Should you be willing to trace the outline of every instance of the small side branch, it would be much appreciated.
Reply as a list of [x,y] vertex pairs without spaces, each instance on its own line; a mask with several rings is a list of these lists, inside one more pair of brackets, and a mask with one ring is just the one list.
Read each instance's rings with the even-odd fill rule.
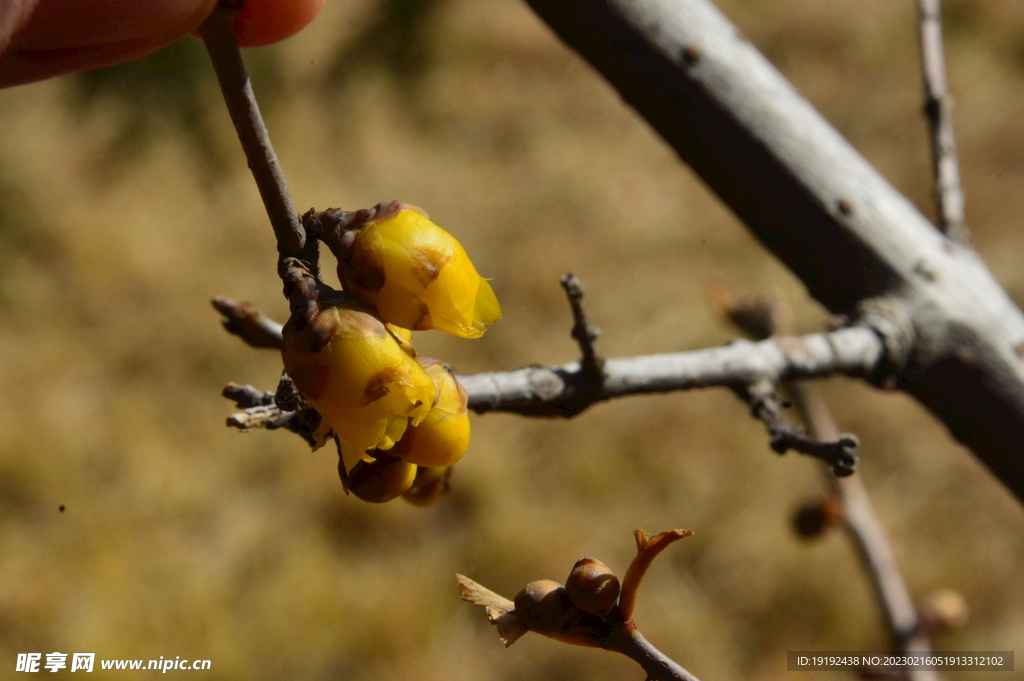
[[241,57],[234,31],[234,18],[242,3],[237,0],[223,0],[199,29],[211,59],[229,112],[265,206],[276,237],[279,255],[279,274],[284,278],[283,261],[288,257],[295,257],[309,264],[315,272],[318,253],[316,240],[308,238],[301,224],[284,175],[272,146]]
[[841,434],[823,439],[808,434],[785,418],[782,405],[775,390],[774,385],[762,383],[746,388],[746,399],[750,402],[752,415],[765,423],[771,437],[770,447],[779,455],[791,450],[820,459],[829,466],[837,477],[850,476],[855,472],[858,460],[857,455],[858,439],[853,434]]
[[283,344],[282,325],[269,318],[253,305],[247,302],[239,302],[227,297],[219,297],[211,301],[214,308],[224,316],[222,323],[223,327],[230,333],[239,337],[249,345],[256,348],[281,349]]
[[[841,478],[828,476],[832,486],[839,492],[842,503],[842,516],[849,535],[856,547],[873,585],[890,631],[895,649],[904,654],[927,655],[931,653],[930,642],[921,630],[917,611],[883,526],[874,509],[866,488],[860,476]],[[790,389],[795,405],[802,413],[812,433],[817,437],[825,439],[837,437],[839,430],[831,413],[821,394],[811,385],[793,384]],[[941,677],[936,671],[909,668],[907,673],[909,681],[938,681]]]
[[619,609],[621,618],[627,621],[632,619],[638,591],[644,576],[656,557],[668,546],[677,541],[694,534],[689,530],[674,530],[660,533],[652,537],[641,530],[636,530],[634,534],[637,546],[637,554],[629,566],[623,579],[622,588],[619,600]]
[[738,340],[724,347],[637,357],[607,359],[604,366],[605,380],[599,392],[593,392],[580,360],[557,367],[528,367],[506,372],[489,372],[458,376],[469,396],[469,407],[477,412],[502,411],[535,416],[573,416],[592,404],[617,397],[719,386],[752,385],[762,381],[771,382],[842,374],[861,377],[873,376],[886,354],[879,335],[867,327],[851,327],[832,332],[796,337],[779,337],[757,342]]
[[581,367],[586,374],[590,376],[595,386],[600,386],[604,379],[604,358],[597,353],[594,343],[600,334],[600,330],[589,324],[582,303],[584,291],[578,278],[571,272],[561,278],[560,282],[566,294],[573,314],[574,322],[571,334],[576,341],[581,351]]
[[924,112],[929,124],[935,185],[933,190],[940,230],[952,239],[963,244],[969,243],[969,232],[966,225],[964,211],[964,194],[961,186],[952,116],[952,99],[948,90],[942,35],[941,12],[941,0],[918,0],[918,6],[922,67],[926,96]]
[[[505,372],[489,372],[458,376],[468,395],[469,407],[478,413],[502,411],[531,416],[575,416],[593,404],[619,397],[717,386],[748,389],[752,386],[776,385],[781,381],[841,374],[863,377],[873,376],[883,364],[885,350],[878,333],[866,327],[853,327],[800,337],[774,337],[757,343],[739,339],[727,346],[693,351],[604,360],[592,349],[580,360],[557,367],[532,366]],[[779,404],[762,391],[752,403],[754,415],[768,423],[777,452],[792,449],[826,460],[841,473],[851,469],[856,440],[850,437],[833,442],[815,442],[784,421]],[[213,304],[226,317],[225,328],[255,347],[280,347],[279,325],[251,305],[220,297]],[[295,317],[304,320],[315,311],[317,296],[321,293],[307,272],[293,259],[287,261],[289,278],[286,283]],[[276,422],[263,417],[238,420],[237,427],[250,428]],[[580,308],[577,328],[584,329],[585,339],[594,335]],[[600,367],[600,383],[595,383],[595,365]]]
[[272,430],[284,428],[299,435],[310,445],[315,447],[321,444],[314,435],[318,431],[322,418],[316,410],[310,406],[296,389],[291,379],[286,373],[283,373],[276,392],[263,392],[249,385],[228,384],[222,392],[223,396],[235,402],[237,407],[243,410],[228,417],[226,425],[245,431],[257,428]]
[[[838,502],[819,505],[808,534],[817,534],[828,522],[841,519],[857,549],[871,580],[885,616],[896,650],[906,654],[927,654],[931,652],[929,643],[919,627],[917,612],[883,527],[873,508],[861,476],[840,477],[833,468],[826,476],[830,485],[838,495]],[[722,313],[754,339],[790,331],[790,309],[782,301],[768,298],[743,298],[736,300],[723,294],[720,305]],[[806,383],[793,382],[784,385],[815,439],[825,441],[838,441],[844,437],[824,399],[815,387]],[[907,669],[908,681],[939,681],[938,673],[929,670]]]

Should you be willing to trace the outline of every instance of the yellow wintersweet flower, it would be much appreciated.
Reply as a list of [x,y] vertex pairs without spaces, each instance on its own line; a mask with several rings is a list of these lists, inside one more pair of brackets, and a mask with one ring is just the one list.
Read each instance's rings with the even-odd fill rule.
[[382,203],[347,223],[343,229],[348,230],[340,239],[339,274],[346,290],[375,307],[383,320],[403,328],[417,330],[437,329],[465,338],[477,338],[485,332],[485,325],[499,321],[502,315],[499,304],[489,283],[479,275],[462,246],[455,238],[431,221],[424,211],[412,205],[392,201]]
[[436,401],[429,413],[419,424],[408,429],[389,454],[420,466],[438,468],[450,466],[462,458],[469,446],[470,430],[467,406],[467,394],[446,366],[438,360],[425,358],[420,361],[436,386]]
[[321,310],[314,322],[316,333],[307,328],[298,332],[293,319],[285,325],[282,355],[286,370],[308,401],[323,417],[319,435],[324,436],[330,429],[339,438],[345,469],[350,470],[361,460],[372,460],[369,450],[390,450],[401,437],[409,424],[418,424],[425,418],[435,401],[435,384],[421,366],[404,350],[381,322],[354,302],[332,305],[321,304]]

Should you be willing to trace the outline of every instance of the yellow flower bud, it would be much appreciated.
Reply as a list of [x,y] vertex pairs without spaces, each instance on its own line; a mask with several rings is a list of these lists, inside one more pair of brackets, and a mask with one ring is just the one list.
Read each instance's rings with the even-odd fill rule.
[[416,477],[417,466],[377,451],[373,461],[358,461],[346,475],[343,461],[339,461],[339,471],[344,487],[362,500],[375,503],[383,503],[393,500],[408,490]]
[[438,360],[426,358],[419,361],[435,384],[436,392],[436,402],[426,416],[419,424],[409,428],[390,452],[391,455],[421,466],[439,468],[450,466],[460,460],[468,448],[470,436],[470,427],[467,406],[467,394],[446,366]]
[[403,328],[417,330],[437,329],[465,338],[477,338],[485,332],[485,325],[499,321],[502,315],[499,304],[489,283],[479,275],[462,246],[455,238],[431,221],[421,209],[411,205],[391,201],[380,204],[373,209],[354,213],[322,213],[323,220],[345,222],[336,233],[339,276],[347,290],[377,309],[382,319]]
[[435,401],[435,384],[424,370],[399,344],[380,321],[353,301],[336,304],[320,304],[320,311],[314,322],[315,334],[308,326],[302,331],[297,330],[295,320],[290,318],[283,331],[284,344],[282,352],[285,368],[297,387],[322,416],[321,435],[330,430],[338,437],[346,470],[351,470],[359,460],[372,460],[369,450],[389,450],[401,438],[410,422],[415,426],[425,418]]
[[452,468],[435,468],[419,466],[416,472],[415,478],[409,489],[402,494],[402,498],[416,506],[429,506],[450,491],[449,482]]

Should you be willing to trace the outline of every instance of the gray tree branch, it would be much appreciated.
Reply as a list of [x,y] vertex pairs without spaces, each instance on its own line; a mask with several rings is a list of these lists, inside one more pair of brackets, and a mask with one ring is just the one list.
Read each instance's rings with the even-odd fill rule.
[[[929,655],[932,651],[930,642],[925,634],[920,631],[918,613],[883,526],[875,512],[861,475],[839,478],[829,473],[828,477],[834,489],[841,495],[845,527],[859,554],[873,585],[897,650],[906,654]],[[822,439],[839,437],[839,429],[821,394],[810,385],[795,383],[788,386],[798,408],[803,414],[813,435]],[[940,676],[935,670],[908,668],[906,672],[908,681],[940,681]]]
[[609,358],[604,363],[604,382],[597,392],[579,360],[557,367],[527,367],[507,372],[489,372],[457,376],[469,396],[469,407],[479,413],[502,411],[541,416],[572,416],[593,403],[623,396],[717,386],[748,386],[763,381],[774,383],[784,380],[821,377],[838,373],[860,377],[870,376],[879,366],[884,356],[884,348],[878,335],[868,327],[852,327],[832,332],[796,337],[778,337],[759,342],[739,340],[723,347],[629,358]]
[[[799,337],[775,337],[756,342],[739,339],[726,346],[692,351],[603,360],[602,381],[597,385],[585,358],[556,367],[531,366],[509,371],[457,375],[468,394],[469,407],[478,413],[501,411],[537,416],[574,416],[591,405],[617,397],[709,387],[728,387],[743,391],[757,385],[840,374],[867,378],[884,366],[885,351],[878,333],[867,327],[854,327]],[[253,347],[281,348],[280,325],[251,305],[220,298],[215,306],[225,317],[224,327]],[[273,407],[274,392],[263,393],[248,385],[241,389],[232,383],[224,393],[247,412],[235,415],[231,424],[241,428],[257,427]],[[292,409],[291,404],[282,404],[279,396],[277,406]],[[290,382],[281,384],[293,392]]]
[[964,209],[965,200],[961,186],[954,131],[952,121],[952,98],[948,89],[942,35],[941,10],[941,0],[918,0],[919,30],[922,60],[922,70],[926,96],[924,112],[929,124],[933,169],[935,184],[933,190],[940,230],[951,238],[965,245],[970,240],[965,220]]
[[[921,401],[1021,499],[1024,495],[1024,319],[974,251],[942,235],[823,119],[708,0],[526,0],[557,34],[594,66],[682,157],[770,250],[774,252],[827,308],[872,326],[884,341],[886,370],[873,376],[879,384],[903,389]],[[521,373],[504,384],[530,401],[530,380]],[[608,361],[609,390],[630,381],[612,377],[628,365]],[[558,381],[543,379],[544,390],[558,390]]]
[[[902,653],[927,655],[931,653],[930,641],[921,630],[917,611],[883,526],[875,511],[861,476],[838,476],[832,468],[824,472],[829,485],[841,500],[841,515],[846,529],[870,578],[887,623],[895,649]],[[764,298],[735,300],[726,295],[721,308],[726,317],[753,338],[762,339],[790,331],[791,311],[783,301]],[[837,440],[843,436],[829,408],[816,386],[805,382],[787,382],[782,386],[791,398],[813,437],[820,441]],[[908,667],[903,670],[908,681],[941,681],[937,671]]]

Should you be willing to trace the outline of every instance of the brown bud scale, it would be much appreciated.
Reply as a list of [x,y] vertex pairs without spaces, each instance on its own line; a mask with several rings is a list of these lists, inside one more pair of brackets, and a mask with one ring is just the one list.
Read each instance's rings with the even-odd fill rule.
[[559,631],[568,619],[579,612],[569,599],[565,589],[562,585],[552,580],[538,580],[528,584],[514,599],[515,608],[514,612],[517,617],[532,630],[542,633]]
[[620,583],[617,577],[606,564],[596,559],[590,558],[583,558],[576,563],[566,582],[566,591],[572,603],[581,610],[590,613],[595,613],[606,610],[614,606],[618,599],[620,592]]

